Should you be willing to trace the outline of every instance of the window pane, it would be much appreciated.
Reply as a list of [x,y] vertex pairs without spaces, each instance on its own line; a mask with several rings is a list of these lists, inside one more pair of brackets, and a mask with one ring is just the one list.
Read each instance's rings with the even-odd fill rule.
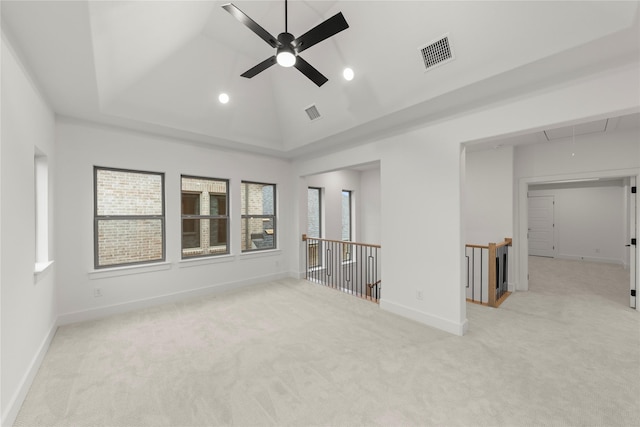
[[242,244],[242,250],[270,249],[275,248],[275,233],[274,218],[243,218],[242,229],[244,238]]
[[321,207],[320,202],[321,188],[308,188],[308,221],[307,236],[314,238],[321,238]]
[[49,254],[48,250],[49,242],[49,195],[48,172],[48,162],[47,157],[36,148],[34,160],[35,204],[35,263],[43,263],[49,261]]
[[275,185],[269,184],[243,183],[242,188],[242,202],[243,200],[242,211],[242,215],[274,215],[275,209]]
[[200,219],[183,219],[182,238],[182,249],[191,249],[195,248],[200,249],[201,245]]
[[102,169],[97,169],[96,173],[97,209],[96,215],[101,216],[130,215],[163,215],[162,192],[162,175],[158,174]]
[[275,205],[274,201],[275,197],[275,189],[273,185],[263,185],[262,188],[262,214],[267,215],[275,215]]
[[161,219],[142,219],[140,220],[98,220],[98,266],[104,266],[130,263],[154,261],[163,259],[163,228]]
[[217,254],[227,254],[227,225],[228,221],[225,217],[224,219],[183,219],[182,246],[183,257],[210,255]]
[[352,237],[351,222],[352,222],[351,207],[351,191],[342,190],[342,234],[341,236],[343,241],[350,241]]
[[226,253],[227,237],[227,219],[210,219],[210,231],[209,229],[210,240],[209,238],[211,248],[217,247],[218,249],[223,248]]
[[182,193],[182,215],[200,215],[200,194],[188,193]]
[[227,215],[226,200],[226,195],[212,194],[210,196],[210,215],[215,216],[220,215],[225,216]]

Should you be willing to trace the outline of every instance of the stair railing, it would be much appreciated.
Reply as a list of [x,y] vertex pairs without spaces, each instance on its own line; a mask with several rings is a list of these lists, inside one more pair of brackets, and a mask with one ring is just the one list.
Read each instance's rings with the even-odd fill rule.
[[465,250],[467,277],[466,290],[467,294],[466,296],[468,301],[486,305],[490,307],[498,307],[509,294],[508,287],[508,247],[512,245],[512,238],[505,238],[503,242],[499,243],[491,243],[484,245],[467,244]]
[[380,245],[308,237],[307,235],[302,235],[302,239],[305,243],[305,278],[312,282],[321,284],[378,303],[380,299],[381,290],[380,265]]

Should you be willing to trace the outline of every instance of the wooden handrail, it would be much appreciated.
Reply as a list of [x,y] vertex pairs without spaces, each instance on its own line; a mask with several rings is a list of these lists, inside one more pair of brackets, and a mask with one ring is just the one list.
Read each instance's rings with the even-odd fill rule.
[[500,247],[508,245],[508,246],[512,245],[512,238],[505,238],[503,242],[497,243],[491,243],[487,245],[469,244],[464,245],[469,248],[489,249],[489,245],[494,244],[497,246],[495,247]]
[[513,245],[512,244],[512,238],[505,238],[503,242],[499,243],[496,244],[496,247],[509,246]]
[[474,248],[487,249],[490,247],[487,245],[485,245],[469,244],[464,245],[468,248]]
[[315,240],[325,242],[339,243],[346,244],[357,245],[361,246],[377,248],[381,248],[381,245],[362,243],[355,242],[349,241],[345,241],[326,239],[321,238],[309,237],[305,234],[303,234],[302,237],[302,241],[313,240]]

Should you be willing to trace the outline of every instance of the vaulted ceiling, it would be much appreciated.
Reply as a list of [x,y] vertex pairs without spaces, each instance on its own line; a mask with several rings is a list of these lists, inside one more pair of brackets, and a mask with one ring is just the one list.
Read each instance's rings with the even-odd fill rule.
[[[330,80],[319,88],[294,68],[271,67],[249,80],[239,75],[275,53],[272,48],[222,8],[223,1],[1,1],[3,30],[31,71],[54,110],[60,115],[117,125],[197,142],[289,157],[341,145],[356,144],[386,132],[434,120],[594,72],[638,58],[640,50],[639,3],[628,1],[289,1],[288,30],[296,37],[340,11],[351,27],[300,54]],[[274,36],[284,31],[284,1],[237,1],[232,2]],[[447,35],[454,60],[427,70],[420,52],[421,48]],[[304,110],[314,105],[322,118],[311,121]],[[344,67],[352,67],[356,76],[351,82],[341,78]],[[217,96],[223,92],[230,95],[230,103],[220,104]]]

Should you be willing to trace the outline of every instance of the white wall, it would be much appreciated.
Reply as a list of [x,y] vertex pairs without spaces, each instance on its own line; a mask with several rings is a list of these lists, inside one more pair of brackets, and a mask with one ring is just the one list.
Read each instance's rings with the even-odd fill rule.
[[[2,116],[0,159],[2,206],[0,227],[2,231],[0,254],[2,269],[0,273],[1,291],[1,413],[3,425],[11,425],[55,331],[56,312],[55,307],[55,264],[35,276],[35,234],[34,157],[36,148],[48,157],[50,190],[53,182],[52,172],[55,168],[54,137],[54,115],[25,70],[3,33],[2,42],[1,94]],[[49,230],[49,257],[54,259],[52,226]],[[54,198],[51,190],[48,203],[53,204]]]
[[363,243],[368,243],[376,245],[380,245],[380,212],[382,208],[382,201],[380,195],[380,167],[363,171],[360,175],[360,193],[358,215],[360,223],[360,241]]
[[470,244],[485,245],[489,243],[500,243],[506,238],[513,238],[513,148],[508,146],[493,150],[473,151],[467,150],[465,164],[465,206],[466,242]]
[[514,155],[514,175],[516,179],[527,178],[546,177],[553,178],[557,175],[579,174],[584,172],[616,170],[634,168],[638,167],[639,160],[640,143],[637,130],[620,130],[603,133],[595,133],[575,136],[575,145],[570,138],[557,140],[547,143],[524,145],[516,147]]
[[380,245],[381,239],[381,196],[380,167],[362,171],[360,177],[360,196],[358,200],[358,206],[356,210],[358,214],[360,235],[358,240],[363,243],[376,244]]
[[[172,300],[283,277],[289,275],[291,254],[290,241],[291,199],[290,167],[288,161],[264,157],[212,149],[129,131],[67,120],[58,120],[56,130],[58,162],[66,167],[59,169],[56,177],[57,211],[56,231],[61,237],[58,241],[58,307],[61,323],[76,321]],[[135,267],[93,270],[93,165],[165,173],[166,239],[166,264]],[[231,255],[182,261],[180,245],[180,178],[181,174],[230,179]],[[240,185],[242,180],[277,184],[278,250],[246,254],[240,254]],[[103,297],[94,297],[94,288],[100,288]]]
[[564,184],[564,188],[543,188],[552,186],[530,186],[529,196],[554,196],[554,222],[555,244],[557,257],[561,258],[625,264],[626,227],[625,222],[626,217],[624,195],[625,187],[622,180],[587,183],[580,185]]

